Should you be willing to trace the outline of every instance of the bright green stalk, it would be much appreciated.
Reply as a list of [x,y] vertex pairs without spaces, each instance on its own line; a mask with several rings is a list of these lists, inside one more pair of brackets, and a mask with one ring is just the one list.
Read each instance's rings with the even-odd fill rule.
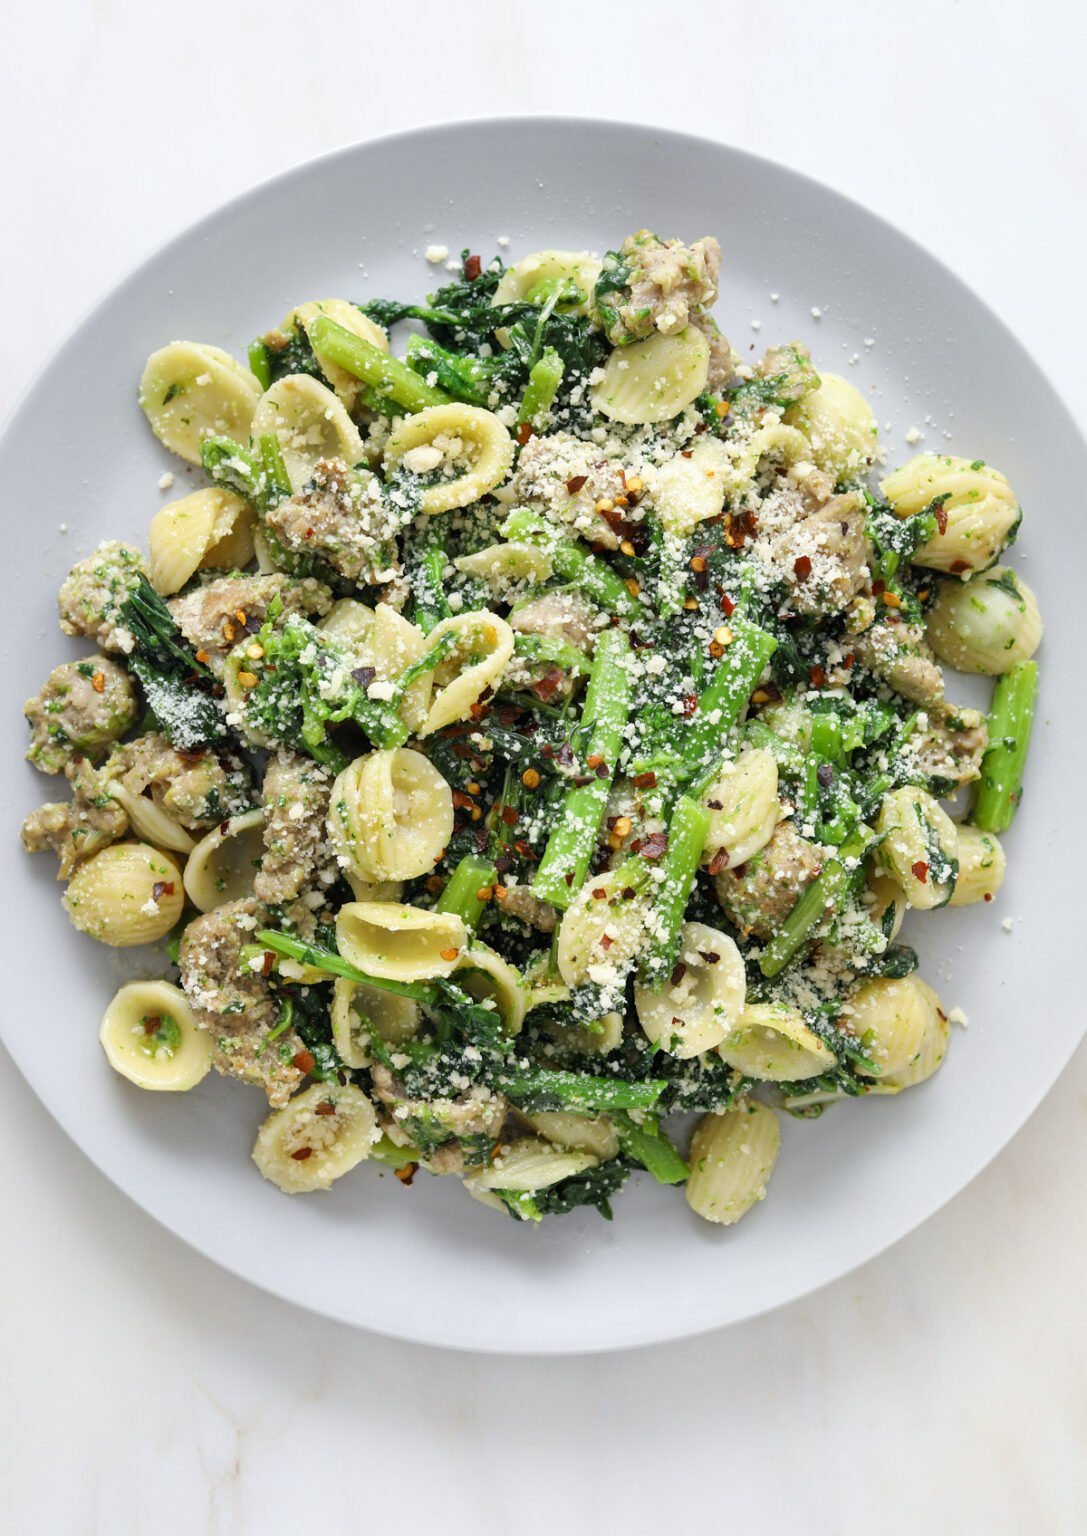
[[446,549],[437,537],[430,537],[420,561],[418,585],[424,588],[423,592],[415,591],[414,621],[427,635],[439,622],[452,614],[445,596],[443,575],[447,562]]
[[424,378],[433,373],[437,379],[437,386],[453,398],[480,407],[486,407],[494,386],[479,360],[447,351],[432,340],[413,334],[408,341],[406,360],[409,367],[418,375]]
[[599,767],[586,769],[594,775],[589,783],[568,790],[558,821],[551,834],[533,881],[534,894],[563,910],[570,904],[586,877],[607,803],[631,703],[631,681],[625,664],[630,645],[624,632],[614,628],[599,634],[582,711],[582,725],[590,728],[585,760],[599,761]]
[[316,353],[331,360],[384,396],[394,401],[406,411],[414,413],[430,406],[449,403],[450,397],[444,391],[430,387],[408,366],[324,316],[319,316],[310,327],[309,338]]
[[656,897],[653,916],[653,932],[640,957],[639,970],[642,981],[652,987],[661,987],[671,975],[677,961],[682,923],[710,824],[709,812],[684,793],[677,800],[668,830],[668,844],[660,866],[665,877],[655,888]]
[[1022,782],[1031,735],[1038,685],[1038,665],[1033,661],[1021,661],[995,683],[988,721],[989,745],[982,762],[981,774],[971,818],[973,824],[984,832],[1003,833],[1010,827],[1022,797]]
[[546,348],[541,357],[532,367],[519,410],[518,421],[540,427],[544,421],[561,383],[564,372],[564,361],[554,349]]
[[420,1154],[417,1148],[399,1146],[383,1135],[371,1147],[369,1153],[370,1159],[378,1161],[394,1169],[407,1167],[419,1160]]
[[591,662],[584,652],[572,645],[553,637],[531,634],[516,633],[515,638],[515,654],[531,661],[545,662],[562,667],[566,671],[587,675],[591,670]]
[[552,572],[562,580],[577,586],[590,600],[608,612],[630,619],[645,616],[645,610],[620,576],[605,562],[594,556],[586,546],[578,541],[562,538],[555,526],[533,511],[524,508],[514,510],[500,528],[505,538],[513,540],[527,539],[545,544],[552,557]]
[[686,1181],[690,1170],[677,1150],[655,1121],[649,1127],[638,1125],[625,1111],[614,1111],[611,1117],[621,1147],[626,1156],[644,1167],[658,1183],[673,1185]]
[[271,376],[271,367],[268,349],[264,343],[258,339],[250,343],[247,354],[248,358],[249,369],[265,391],[270,387],[272,381]]
[[777,648],[777,640],[767,632],[734,614],[729,622],[734,637],[722,656],[710,681],[699,697],[699,707],[683,737],[683,755],[694,768],[694,777],[689,789],[692,796],[699,799],[719,772],[721,744],[739,716],[766,664]]
[[579,1072],[544,1069],[534,1069],[522,1074],[499,1076],[493,1084],[513,1102],[537,1109],[553,1106],[592,1113],[603,1113],[623,1109],[652,1109],[667,1085],[663,1080],[630,1081],[617,1077],[598,1077]]
[[266,950],[323,972],[426,1003],[433,1003],[439,999],[434,985],[427,982],[403,982],[374,977],[352,965],[335,952],[316,945],[311,945],[278,931],[263,929],[254,933],[255,944],[243,947],[242,956],[243,963]]
[[860,863],[873,840],[873,835],[868,827],[859,827],[841,846],[833,857],[829,858],[820,875],[808,885],[795,904],[782,926],[769,942],[759,959],[760,970],[767,979],[778,975],[806,943],[825,916],[843,904],[857,875]]
[[278,436],[274,433],[261,434],[258,440],[257,449],[260,465],[265,477],[266,495],[270,498],[274,495],[279,501],[292,495],[292,487],[283,459]]
[[469,854],[462,858],[451,875],[436,905],[437,912],[458,914],[468,927],[475,929],[484,910],[484,900],[480,899],[478,892],[494,885],[498,871],[493,863],[477,855]]

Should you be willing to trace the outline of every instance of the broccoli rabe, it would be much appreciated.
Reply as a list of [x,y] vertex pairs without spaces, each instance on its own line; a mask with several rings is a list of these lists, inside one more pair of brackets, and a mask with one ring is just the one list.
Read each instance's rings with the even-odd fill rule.
[[165,603],[143,575],[120,609],[123,621],[134,637],[135,645],[127,659],[130,669],[143,688],[148,708],[170,743],[180,750],[190,750],[226,738],[227,732],[222,712],[209,691],[217,685],[211,673],[199,662],[182,637]]

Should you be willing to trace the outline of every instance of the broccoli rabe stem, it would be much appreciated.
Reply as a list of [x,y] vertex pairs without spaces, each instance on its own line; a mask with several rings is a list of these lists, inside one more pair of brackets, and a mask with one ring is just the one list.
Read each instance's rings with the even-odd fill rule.
[[680,934],[684,915],[709,828],[709,813],[687,795],[681,794],[677,800],[668,830],[668,844],[661,863],[663,878],[657,886],[651,936],[640,957],[639,972],[643,983],[655,988],[662,986],[672,974],[679,954]]
[[639,1126],[625,1111],[617,1110],[612,1113],[611,1119],[623,1153],[646,1169],[658,1183],[672,1185],[685,1182],[689,1174],[688,1166],[655,1119]]
[[515,653],[526,660],[556,665],[569,672],[586,675],[591,671],[591,662],[585,653],[571,644],[549,636],[517,633],[515,637]]
[[563,360],[555,350],[549,347],[531,369],[518,414],[518,421],[539,428],[544,424],[565,372]]
[[478,359],[459,355],[442,347],[436,342],[414,334],[409,338],[406,355],[407,365],[419,376],[425,379],[432,373],[436,376],[437,386],[454,399],[480,407],[487,407],[493,388],[487,370]]
[[602,609],[627,619],[644,617],[646,611],[620,576],[579,541],[562,538],[555,526],[535,512],[523,508],[513,511],[503,524],[501,531],[507,539],[518,540],[522,539],[545,543],[552,558],[552,572],[562,580],[577,586],[582,593]]
[[257,339],[250,343],[247,353],[249,369],[265,391],[269,388],[272,382],[271,363],[268,349],[262,340]]
[[1035,661],[1021,661],[995,683],[988,721],[989,745],[982,762],[981,773],[971,819],[975,826],[986,832],[1003,833],[1010,827],[1022,798],[1022,782],[1031,735],[1038,687],[1038,667]]
[[593,1113],[634,1109],[653,1109],[667,1085],[664,1080],[643,1080],[633,1081],[615,1077],[598,1077],[579,1072],[547,1069],[531,1069],[522,1073],[499,1074],[493,1085],[516,1104],[538,1109],[555,1106]]
[[827,862],[819,876],[808,885],[795,904],[782,926],[770,940],[759,959],[760,970],[767,979],[777,976],[811,938],[823,919],[844,904],[854,883],[859,879],[864,857],[874,840],[874,835],[869,828],[862,826],[852,833]]
[[309,333],[314,352],[334,362],[382,396],[391,400],[408,412],[414,413],[430,406],[449,403],[451,397],[442,390],[431,387],[403,362],[395,358],[322,315],[314,321]]
[[683,739],[683,753],[694,774],[688,790],[698,799],[714,780],[720,769],[720,749],[725,736],[736,722],[763,670],[778,645],[773,635],[734,614],[729,624],[734,634],[709,683],[699,696],[697,711]]
[[582,725],[588,729],[588,743],[585,753],[585,771],[593,775],[589,782],[569,789],[557,823],[551,834],[533,882],[534,894],[564,910],[577,894],[586,877],[603,818],[630,709],[631,686],[626,664],[630,644],[622,630],[605,630],[598,638],[582,712]]
[[240,958],[243,965],[267,951],[323,972],[328,975],[341,977],[423,1003],[432,1004],[440,1000],[438,992],[433,984],[425,981],[404,982],[374,977],[354,966],[333,951],[318,945],[312,945],[276,930],[261,929],[254,934],[255,943],[243,947]]
[[231,438],[223,436],[209,437],[201,443],[201,459],[203,467],[209,478],[247,500],[260,514],[272,510],[292,494],[292,487],[283,462],[278,440],[274,434],[264,434],[253,448],[246,448]]
[[469,929],[474,929],[478,923],[497,877],[497,869],[493,863],[477,855],[469,854],[462,858],[451,875],[436,904],[437,912],[458,914]]

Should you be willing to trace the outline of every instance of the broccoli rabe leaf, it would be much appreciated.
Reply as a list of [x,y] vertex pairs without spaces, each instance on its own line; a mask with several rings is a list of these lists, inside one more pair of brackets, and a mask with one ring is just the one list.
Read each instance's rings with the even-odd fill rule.
[[207,690],[215,683],[212,674],[202,665],[184,640],[166,604],[144,576],[119,609],[122,620],[136,641],[127,663],[143,688],[148,709],[171,744],[180,750],[189,750],[224,739],[227,733],[221,711]]
[[605,1219],[612,1220],[611,1197],[622,1187],[630,1173],[630,1167],[621,1160],[602,1163],[535,1193],[532,1197],[541,1216],[567,1214],[579,1206],[594,1206]]

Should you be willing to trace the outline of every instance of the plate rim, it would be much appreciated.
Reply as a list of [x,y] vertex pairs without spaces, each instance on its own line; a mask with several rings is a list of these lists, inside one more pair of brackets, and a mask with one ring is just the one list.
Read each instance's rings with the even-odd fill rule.
[[[553,135],[615,133],[671,144],[678,153],[686,146],[728,155],[818,192],[823,198],[845,205],[882,229],[972,299],[987,321],[1029,363],[1049,394],[1048,409],[1055,409],[1087,458],[1087,438],[1047,371],[999,312],[949,264],[890,218],[829,183],[774,158],[722,139],[662,126],[609,117],[527,113],[456,117],[357,140],[294,162],[220,202],[191,221],[179,225],[126,268],[114,282],[97,293],[27,379],[0,424],[0,448],[13,436],[54,364],[75,343],[104,306],[150,270],[177,244],[198,236],[228,214],[325,166],[360,155],[456,132],[534,130]],[[1011,1127],[961,1184],[927,1206],[926,1214],[889,1242],[875,1235],[829,1274],[787,1297],[752,1303],[722,1320],[681,1321],[628,1330],[628,1336],[597,1341],[468,1342],[429,1332],[422,1317],[415,1328],[366,1321],[277,1287],[274,1280],[249,1274],[236,1261],[219,1256],[195,1235],[190,1235],[132,1191],[78,1140],[33,1082],[0,1028],[0,1043],[21,1078],[71,1145],[118,1191],[170,1235],[205,1260],[279,1301],[326,1319],[402,1342],[451,1351],[515,1357],[578,1356],[649,1347],[701,1336],[716,1329],[737,1326],[813,1296],[906,1241],[969,1187],[1014,1141],[1062,1077],[1087,1032],[1085,1012],[1050,1081],[1028,1097]]]

